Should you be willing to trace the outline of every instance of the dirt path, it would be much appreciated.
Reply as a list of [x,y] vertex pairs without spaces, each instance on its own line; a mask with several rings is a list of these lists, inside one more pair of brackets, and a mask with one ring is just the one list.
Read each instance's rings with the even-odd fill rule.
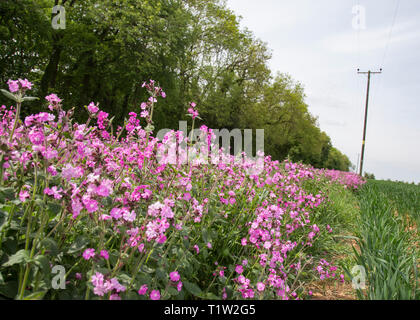
[[[347,280],[343,283],[337,280],[322,280],[313,282],[310,286],[310,289],[313,293],[312,300],[357,300],[357,296],[355,291],[352,286],[352,282]],[[355,247],[357,251],[360,251],[356,241],[352,239],[347,239],[345,242],[346,246],[348,246],[350,253],[352,247]],[[336,264],[334,263],[347,257],[343,254],[342,256],[338,256],[331,264]]]

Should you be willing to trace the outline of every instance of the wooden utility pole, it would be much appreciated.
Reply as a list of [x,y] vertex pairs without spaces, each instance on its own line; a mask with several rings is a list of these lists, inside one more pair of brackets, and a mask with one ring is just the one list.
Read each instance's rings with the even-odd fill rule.
[[364,124],[363,134],[362,147],[360,163],[360,168],[359,175],[362,176],[363,171],[364,151],[365,151],[366,133],[367,122],[368,108],[369,95],[370,83],[370,78],[371,74],[378,74],[382,73],[382,67],[379,72],[371,72],[370,70],[366,72],[360,72],[358,68],[357,70],[359,74],[368,74],[367,90],[366,99],[365,113]]

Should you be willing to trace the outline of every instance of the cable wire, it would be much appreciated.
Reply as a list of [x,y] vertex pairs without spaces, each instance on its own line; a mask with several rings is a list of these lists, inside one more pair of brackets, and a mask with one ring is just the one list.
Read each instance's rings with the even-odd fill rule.
[[395,24],[399,8],[400,0],[397,0],[397,3],[395,8],[394,13],[392,24],[390,30],[388,34],[388,38],[386,43],[384,55],[382,60],[381,67],[383,67],[388,50],[389,45],[393,29],[393,28]]

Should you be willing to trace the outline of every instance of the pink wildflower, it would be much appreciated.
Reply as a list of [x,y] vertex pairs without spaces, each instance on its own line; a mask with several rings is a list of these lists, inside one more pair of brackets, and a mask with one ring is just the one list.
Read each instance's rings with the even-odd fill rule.
[[45,138],[43,133],[41,131],[34,129],[33,129],[29,132],[28,136],[32,144],[37,145],[41,145],[44,141]]
[[49,102],[53,104],[56,104],[62,101],[56,94],[51,94],[45,97],[45,99]]
[[83,254],[83,258],[86,260],[90,260],[89,259],[94,257],[95,255],[95,249],[91,248],[89,248],[85,250]]
[[30,82],[26,79],[22,80],[23,79],[19,79],[19,82],[22,88],[22,89],[29,90],[32,88],[32,83]]
[[110,195],[111,192],[112,194],[112,189],[111,184],[112,186],[112,181],[108,179],[104,180],[103,180],[100,185],[96,188],[96,191],[97,195],[104,197],[106,197]]
[[110,259],[109,258],[109,253],[105,250],[101,250],[100,255],[102,257],[106,260]]
[[171,281],[176,282],[180,280],[180,276],[178,272],[176,271],[174,271],[170,273],[170,277]]
[[52,165],[48,167],[47,171],[53,176],[57,175],[57,171],[55,167]]
[[120,284],[116,278],[112,278],[110,281],[111,285],[112,285],[112,289],[116,290],[119,294],[119,292],[124,292],[126,289],[126,287]]
[[160,296],[161,298],[159,290],[152,290],[150,294],[150,299],[153,300],[160,300]]
[[19,194],[19,198],[21,202],[25,202],[27,198],[31,197],[30,196],[29,191],[31,188],[32,187],[28,185],[24,185],[22,189]]
[[90,113],[95,114],[99,111],[99,107],[98,109],[97,105],[94,104],[94,102],[92,102],[88,105],[88,109]]
[[92,213],[97,211],[98,209],[98,202],[95,200],[88,198],[84,198],[82,201],[85,207],[89,213]]
[[257,289],[260,293],[261,292],[265,290],[265,284],[261,282],[258,282],[257,285]]
[[79,200],[77,199],[72,199],[71,203],[72,209],[73,214],[72,215],[73,219],[77,218],[77,217],[80,213],[83,208],[83,206]]
[[145,295],[147,292],[148,288],[146,284],[145,284],[143,285],[142,285],[138,291],[138,294],[141,295]]
[[235,270],[238,274],[242,274],[243,272],[243,266],[241,265],[237,265],[235,269]]
[[[133,222],[136,218],[136,214],[134,210],[130,211],[127,209],[123,211],[123,215],[122,215],[124,220],[129,222]],[[124,207],[123,209],[125,209]]]
[[63,189],[61,188],[59,189],[55,186],[51,187],[53,188],[45,188],[44,190],[44,194],[47,194],[51,196],[54,196],[55,199],[61,199],[62,197],[63,196],[59,193],[63,192]]
[[9,87],[9,91],[13,93],[18,91],[19,89],[19,84],[18,80],[13,80],[9,79],[7,83]]

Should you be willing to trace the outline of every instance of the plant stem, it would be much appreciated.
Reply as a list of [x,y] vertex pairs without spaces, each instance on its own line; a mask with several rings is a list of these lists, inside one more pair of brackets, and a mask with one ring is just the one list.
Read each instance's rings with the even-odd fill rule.
[[18,120],[19,122],[19,117],[21,106],[21,102],[17,102],[17,109],[15,114],[15,118],[13,128],[9,137],[9,143],[11,143],[13,139],[14,132],[17,126]]
[[3,241],[3,237],[7,234],[8,229],[10,226],[12,218],[13,218],[16,206],[17,205],[13,205],[13,206],[10,213],[9,214],[8,220],[5,227],[2,230],[0,240],[0,250],[2,245]]

